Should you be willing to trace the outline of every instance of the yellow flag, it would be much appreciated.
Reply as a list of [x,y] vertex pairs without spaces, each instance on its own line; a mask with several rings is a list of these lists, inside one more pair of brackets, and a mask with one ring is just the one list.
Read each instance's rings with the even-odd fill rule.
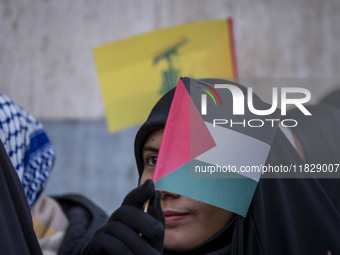
[[117,41],[100,46],[93,50],[94,57],[106,113],[106,117],[110,132],[114,132],[144,122],[155,103],[168,90],[176,86],[179,77],[186,76],[193,78],[218,78],[231,79],[237,76],[236,64],[233,41],[232,19],[217,19],[202,22],[198,22],[157,30],[144,34]]

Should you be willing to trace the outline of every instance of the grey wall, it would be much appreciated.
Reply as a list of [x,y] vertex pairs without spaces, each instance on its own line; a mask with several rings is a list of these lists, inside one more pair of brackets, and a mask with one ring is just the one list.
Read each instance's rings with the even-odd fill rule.
[[[8,95],[45,123],[46,128],[57,151],[56,165],[47,188],[47,193],[80,192],[95,200],[108,211],[116,207],[126,192],[136,184],[136,179],[132,145],[136,127],[116,134],[108,134],[105,126],[103,105],[92,56],[92,49],[102,44],[158,28],[206,19],[232,17],[234,22],[234,30],[239,73],[240,77],[262,78],[268,77],[303,78],[337,78],[340,67],[340,0],[260,0],[256,1],[246,0],[233,1],[229,0],[102,0],[98,1],[90,0],[57,1],[47,0],[0,0],[0,91]],[[333,80],[326,83],[313,84],[314,101],[338,84]],[[257,89],[265,94],[269,87],[259,82]]]
[[232,17],[234,21],[234,26],[237,55],[240,77],[336,77],[340,68],[340,0],[260,0],[256,1],[246,0],[233,1],[229,0],[104,0],[97,1],[91,0],[56,1],[48,0],[0,0],[0,7],[0,86],[1,90],[23,105],[35,116],[42,119],[95,119],[104,117],[104,112],[91,51],[95,46],[158,28],[206,19]]
[[105,121],[75,121],[77,122],[62,121],[54,122],[49,121],[43,123],[56,152],[56,158],[54,167],[45,190],[47,194],[81,193],[97,203],[102,208],[109,213],[119,206],[127,192],[136,186],[138,181],[134,158],[133,141],[135,135],[137,131],[137,127],[128,129],[116,134],[109,134],[106,125]]

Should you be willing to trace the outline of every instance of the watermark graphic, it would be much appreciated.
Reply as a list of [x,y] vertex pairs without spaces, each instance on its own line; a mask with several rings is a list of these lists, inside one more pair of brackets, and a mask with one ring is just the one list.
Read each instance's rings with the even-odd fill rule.
[[[340,109],[333,109],[329,111],[325,107],[313,105],[311,84],[300,85],[280,80],[274,81],[278,86],[272,86],[266,83],[266,101],[262,100],[255,91],[260,89],[256,85],[247,81],[247,87],[231,81],[216,79],[205,79],[201,81],[192,80],[190,88],[190,96],[197,110],[216,145],[216,146],[198,156],[192,161],[190,166],[191,176],[197,178],[247,178],[257,182],[260,178],[340,178],[339,164],[340,160],[332,155],[339,155],[337,151],[331,151],[339,147],[332,145],[332,140],[336,141],[337,133],[330,137],[327,130],[340,130]],[[276,164],[266,162],[270,153],[273,144],[280,150],[274,158],[278,160]],[[195,130],[197,125],[197,117],[192,113],[191,130]],[[283,143],[284,147],[277,146],[278,143]],[[313,141],[308,143],[304,141]],[[280,137],[279,141],[276,137]]]

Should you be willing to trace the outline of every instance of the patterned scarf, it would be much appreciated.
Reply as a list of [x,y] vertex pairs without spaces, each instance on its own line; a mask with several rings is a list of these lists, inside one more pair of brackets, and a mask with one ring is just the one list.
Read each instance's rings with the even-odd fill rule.
[[29,206],[31,207],[37,199],[41,193],[47,180],[52,167],[55,155],[53,149],[41,123],[34,118],[21,107],[15,103],[4,94],[0,93],[0,138],[10,158],[23,186]]

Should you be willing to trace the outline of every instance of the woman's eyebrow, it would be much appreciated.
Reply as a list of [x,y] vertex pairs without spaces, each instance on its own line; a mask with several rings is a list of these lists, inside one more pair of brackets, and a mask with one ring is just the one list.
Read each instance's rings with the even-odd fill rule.
[[151,147],[149,146],[145,146],[143,149],[143,151],[150,151],[158,153],[159,151],[159,149],[157,148]]

